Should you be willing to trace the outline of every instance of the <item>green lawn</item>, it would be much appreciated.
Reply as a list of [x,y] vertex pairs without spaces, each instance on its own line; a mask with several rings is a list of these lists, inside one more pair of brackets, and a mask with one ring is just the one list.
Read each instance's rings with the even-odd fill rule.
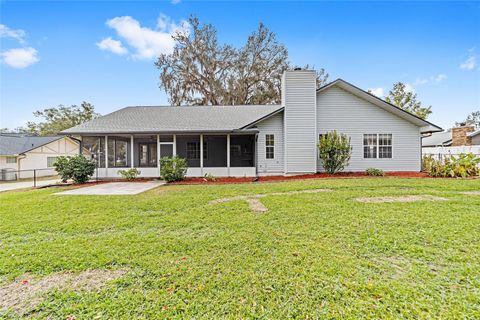
[[[108,318],[262,318],[266,319],[303,318],[480,318],[480,195],[463,195],[462,191],[480,190],[480,180],[371,178],[367,179],[332,179],[234,185],[164,186],[136,196],[55,196],[56,189],[0,193],[0,288],[25,274],[42,277],[64,271],[80,272],[91,269],[127,269],[127,274],[98,291],[52,291],[45,294],[42,302],[26,314],[31,317],[64,319],[71,314],[75,319]],[[269,196],[259,200],[270,210],[264,213],[252,213],[244,200],[210,205],[208,201],[225,197],[330,187],[331,192]],[[401,203],[359,203],[353,199],[359,197],[425,194],[448,198],[449,201]],[[17,313],[0,311],[0,317],[15,318]]]

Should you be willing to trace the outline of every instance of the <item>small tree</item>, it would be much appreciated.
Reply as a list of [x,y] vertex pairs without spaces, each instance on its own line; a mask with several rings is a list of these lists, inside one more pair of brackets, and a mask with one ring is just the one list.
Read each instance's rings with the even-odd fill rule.
[[321,137],[318,147],[319,149],[319,154],[323,164],[324,169],[327,173],[332,174],[343,170],[347,166],[348,166],[351,155],[351,150],[350,139],[347,135],[343,134],[339,134],[335,131],[331,131]]
[[86,183],[94,173],[96,166],[94,161],[88,159],[81,155],[77,155],[72,157],[59,157],[54,164],[55,169],[61,177],[63,182],[65,182],[69,179],[72,179],[75,184]]
[[170,182],[179,181],[184,179],[188,166],[186,159],[176,156],[172,157],[162,157],[160,160],[160,172],[161,176],[165,181]]
[[425,119],[432,113],[431,106],[426,107],[422,106],[421,102],[417,100],[417,94],[413,92],[408,90],[406,85],[402,82],[398,82],[393,85],[392,91],[390,89],[389,94],[385,97],[385,101],[394,105],[423,119]]

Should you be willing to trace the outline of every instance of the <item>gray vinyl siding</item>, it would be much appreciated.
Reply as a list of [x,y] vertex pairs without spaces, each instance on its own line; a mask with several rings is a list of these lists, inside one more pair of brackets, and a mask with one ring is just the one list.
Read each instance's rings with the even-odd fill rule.
[[[279,175],[283,174],[284,167],[284,163],[283,159],[284,155],[284,140],[283,111],[257,124],[257,129],[259,130],[257,142],[257,165],[258,175],[270,175],[275,174]],[[266,151],[265,136],[268,134],[274,134],[274,159],[266,159]]]
[[283,80],[283,104],[285,109],[284,113],[285,143],[285,163],[284,168],[286,174],[293,173],[312,173],[316,171],[316,152],[315,148],[316,140],[316,86],[315,73],[312,71],[292,71],[284,73]]
[[[358,97],[338,87],[334,86],[318,94],[317,99],[317,133],[321,134],[334,130],[338,132],[347,134],[351,139],[352,149],[352,156],[348,167],[343,171],[363,171],[369,167],[377,168],[387,171],[420,171],[421,163],[420,128],[413,124]],[[393,159],[363,159],[363,134],[391,133],[393,141]],[[317,154],[317,170],[323,172],[323,168]]]

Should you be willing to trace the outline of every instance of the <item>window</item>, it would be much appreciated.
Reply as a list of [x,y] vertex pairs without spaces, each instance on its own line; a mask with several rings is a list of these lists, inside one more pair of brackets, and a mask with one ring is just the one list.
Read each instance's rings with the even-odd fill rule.
[[379,154],[379,158],[392,158],[392,134],[379,134],[378,140],[379,142],[379,148],[378,146]]
[[[186,151],[187,159],[195,160],[196,159],[200,159],[200,142],[187,142],[186,145]],[[203,142],[203,156],[204,160],[209,158],[208,157],[208,147],[207,142]]]
[[364,146],[364,158],[377,158],[377,134],[364,134],[364,138],[363,142]]
[[17,160],[15,156],[7,156],[6,159],[6,163],[9,164],[13,164],[17,162]]
[[53,167],[53,165],[57,160],[58,157],[47,157],[47,167],[49,168]]
[[266,134],[265,136],[266,154],[266,159],[274,159],[274,135],[272,134]]
[[392,158],[392,134],[364,134],[363,145],[364,143],[364,158]]

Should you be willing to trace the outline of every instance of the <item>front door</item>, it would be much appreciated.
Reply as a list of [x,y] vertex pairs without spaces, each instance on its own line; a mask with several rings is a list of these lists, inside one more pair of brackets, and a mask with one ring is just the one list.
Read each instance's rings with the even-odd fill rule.
[[139,146],[139,166],[142,167],[156,167],[157,165],[157,144],[155,143],[140,143]]

